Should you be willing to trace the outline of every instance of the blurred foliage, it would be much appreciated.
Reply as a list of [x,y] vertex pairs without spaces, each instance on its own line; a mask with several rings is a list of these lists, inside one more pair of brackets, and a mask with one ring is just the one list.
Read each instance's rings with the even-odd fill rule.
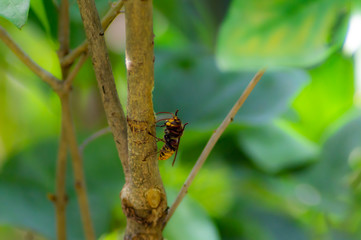
[[311,66],[325,59],[338,47],[342,45],[347,27],[347,20],[351,2],[347,0],[297,0],[293,1],[275,0],[271,1],[265,0],[256,1],[234,0],[231,5],[228,14],[221,27],[217,45],[217,59],[221,68],[227,70],[252,69],[266,66],[279,67],[300,67]]
[[7,19],[19,28],[21,28],[26,22],[27,21],[29,8],[30,0],[3,0],[1,1],[0,2],[0,16],[3,17]]
[[293,126],[300,132],[312,140],[316,142],[320,141],[325,130],[337,119],[353,107],[354,93],[354,82],[353,61],[344,57],[339,53],[335,53],[319,66],[308,71],[313,81],[309,85],[305,87],[301,93],[297,97],[293,103],[293,109],[297,112],[298,118],[291,121]]
[[[178,158],[172,169],[170,161],[158,162],[170,205],[213,131],[217,127],[244,89],[259,67],[269,66],[268,70],[217,144],[164,233],[167,239],[309,240],[358,240],[361,233],[361,195],[358,185],[361,174],[361,115],[355,103],[354,59],[343,55],[340,47],[345,39],[350,13],[355,7],[352,1],[335,0],[297,1],[270,0],[254,1],[239,0],[227,1],[206,0],[196,1],[182,1],[154,0],[155,64],[155,78],[154,99],[155,112],[180,110],[179,115],[184,122],[189,122],[181,142]],[[0,43],[0,137],[0,240],[24,239],[29,234],[37,239],[55,239],[54,208],[46,196],[54,191],[55,164],[60,123],[60,106],[56,95],[9,51],[4,44]],[[84,163],[92,216],[97,236],[103,240],[118,239],[123,233],[126,224],[118,196],[124,181],[120,162],[111,136],[107,135],[97,139],[84,149]],[[57,56],[57,10],[52,0],[13,1],[23,4],[22,12],[12,8],[17,13],[12,20],[2,13],[7,0],[0,3],[0,15],[8,19],[0,19],[0,23],[23,49],[41,66],[59,77],[61,73]],[[105,119],[90,61],[87,61],[75,80],[71,102],[79,143],[107,124]],[[124,27],[124,19],[120,16],[106,35],[117,86],[122,104],[126,103],[126,74],[124,60],[124,36],[118,36]],[[70,161],[67,173],[67,191],[70,199],[67,208],[67,226],[69,239],[84,239],[74,189]],[[71,47],[75,47],[84,40],[81,18],[75,1],[70,1],[71,31]],[[98,10],[103,16],[109,7],[109,2],[96,0]],[[16,28],[24,23],[28,15],[28,21],[21,31]]]

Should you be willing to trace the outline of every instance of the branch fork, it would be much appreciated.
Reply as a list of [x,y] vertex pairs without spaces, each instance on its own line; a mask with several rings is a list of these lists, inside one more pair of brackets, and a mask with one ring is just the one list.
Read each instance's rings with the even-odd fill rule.
[[[213,147],[264,73],[264,68],[258,72],[217,130],[212,135],[180,191],[174,203],[168,210],[165,192],[158,168],[158,161],[153,153],[157,150],[155,140],[150,141],[149,133],[155,134],[155,118],[153,110],[152,93],[154,82],[154,68],[152,10],[152,1],[137,0],[127,1],[119,1],[112,5],[101,23],[93,0],[77,0],[88,39],[71,52],[69,48],[69,26],[68,0],[62,0],[59,6],[59,36],[60,48],[58,53],[61,64],[63,76],[62,80],[58,79],[35,63],[10,37],[0,25],[0,37],[11,50],[35,73],[45,82],[49,84],[58,95],[61,101],[62,109],[62,123],[57,165],[57,194],[49,196],[56,206],[58,239],[62,240],[66,238],[65,219],[66,196],[65,189],[65,177],[67,148],[69,148],[72,158],[75,177],[75,188],[77,192],[86,239],[95,240],[95,235],[91,220],[85,186],[81,152],[78,146],[70,112],[69,94],[73,80],[88,56],[88,44],[98,84],[109,126],[114,137],[125,175],[126,183],[121,192],[122,207],[128,219],[125,239],[162,239],[162,231],[186,194],[189,187],[210,153]],[[118,97],[104,39],[104,32],[116,16],[120,13],[125,2],[125,14],[126,20],[127,42],[126,56],[128,80],[128,117],[126,118]],[[79,56],[81,56],[78,62],[70,72],[70,67]]]
[[[61,80],[45,70],[32,60],[15,42],[9,35],[4,28],[0,26],[0,38],[19,59],[30,69],[52,88],[58,95],[60,99],[62,108],[62,117],[61,132],[59,144],[57,165],[56,170],[56,194],[48,194],[48,197],[55,205],[56,210],[57,240],[66,240],[66,222],[65,211],[67,200],[65,189],[66,165],[67,153],[68,147],[71,154],[75,178],[75,188],[77,193],[86,240],[91,240],[95,239],[95,234],[90,215],[88,199],[86,194],[85,179],[83,170],[82,159],[77,142],[74,128],[70,112],[69,93],[71,89],[72,82],[87,58],[88,44],[85,42],[72,52],[70,52],[69,45],[69,25],[70,21],[69,16],[69,4],[68,0],[61,0],[60,5],[54,0],[53,1],[59,13],[59,21],[58,31],[60,47],[58,51],[59,60],[61,64],[62,76]],[[103,26],[105,30],[118,14],[123,5],[123,1],[119,0],[118,2],[113,4],[111,8],[103,19]],[[75,59],[81,55],[80,59],[73,70],[69,71]],[[126,155],[121,158],[127,159]]]

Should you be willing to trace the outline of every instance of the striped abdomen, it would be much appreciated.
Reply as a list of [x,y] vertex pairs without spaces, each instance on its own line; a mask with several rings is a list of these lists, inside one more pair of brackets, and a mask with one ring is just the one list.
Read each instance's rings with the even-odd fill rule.
[[171,149],[166,143],[161,149],[160,151],[159,158],[157,159],[162,160],[166,160],[168,159],[174,154],[175,150]]

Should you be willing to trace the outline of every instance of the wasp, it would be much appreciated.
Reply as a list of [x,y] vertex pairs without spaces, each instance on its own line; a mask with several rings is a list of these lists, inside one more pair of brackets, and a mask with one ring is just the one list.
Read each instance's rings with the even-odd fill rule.
[[174,114],[169,112],[160,112],[156,114],[170,114],[173,116],[170,118],[166,118],[158,120],[157,122],[164,121],[166,121],[161,125],[157,127],[165,127],[164,131],[164,135],[163,139],[159,138],[156,137],[151,134],[154,137],[159,141],[161,141],[165,143],[159,152],[159,155],[158,160],[166,160],[170,158],[174,153],[175,155],[172,163],[172,167],[174,165],[176,158],[180,141],[180,139],[183,134],[185,127],[188,123],[182,124],[181,120],[177,117],[178,109]]

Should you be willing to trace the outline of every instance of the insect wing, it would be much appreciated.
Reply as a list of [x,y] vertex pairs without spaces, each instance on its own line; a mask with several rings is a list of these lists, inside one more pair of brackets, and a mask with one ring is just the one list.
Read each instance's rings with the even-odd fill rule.
[[177,156],[178,151],[181,137],[183,134],[183,130],[184,132],[185,126],[189,123],[186,123],[183,125],[182,132],[178,138],[176,151],[175,152],[175,156],[172,163],[172,165],[173,167]]
[[156,122],[165,121],[171,118],[173,118],[174,114],[173,116],[173,113],[169,112],[160,112],[156,113]]
[[177,156],[179,144],[180,142],[180,137],[178,138],[177,147],[175,153],[174,159],[173,160],[172,165],[173,167]]

